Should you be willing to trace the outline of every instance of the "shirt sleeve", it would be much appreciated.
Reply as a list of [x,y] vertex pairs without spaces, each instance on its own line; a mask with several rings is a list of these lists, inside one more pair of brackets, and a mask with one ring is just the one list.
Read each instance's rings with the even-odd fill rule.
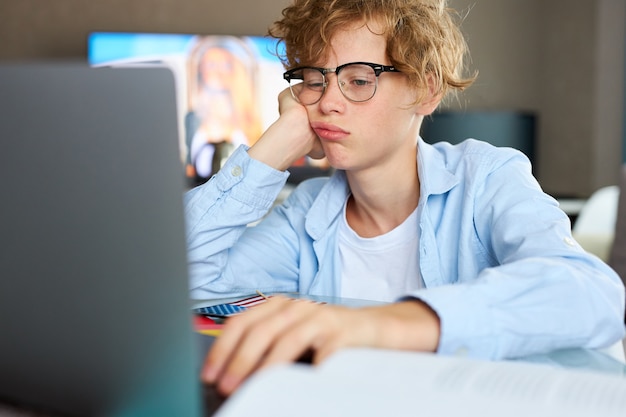
[[253,259],[236,259],[246,257],[246,253],[262,251],[260,247],[263,243],[256,241],[256,250],[254,245],[235,251],[231,250],[249,229],[248,225],[257,221],[267,214],[284,185],[289,174],[272,168],[248,156],[246,146],[240,146],[227,161],[219,172],[206,183],[187,192],[184,198],[187,238],[191,298],[215,298],[227,295],[237,295],[238,287],[244,293],[254,286],[256,277]]
[[559,349],[576,347],[597,348],[607,347],[624,337],[624,287],[618,275],[600,259],[584,251],[572,237],[570,222],[555,200],[543,192],[530,172],[530,165],[525,158],[516,155],[495,165],[484,163],[474,174],[477,180],[463,190],[465,205],[456,208],[465,211],[464,218],[472,220],[472,234],[461,235],[457,257],[475,257],[479,253],[493,261],[493,265],[477,270],[474,279],[464,280],[419,291],[411,295],[427,303],[441,318],[441,334],[438,352],[445,354],[458,354],[495,359],[517,357]]

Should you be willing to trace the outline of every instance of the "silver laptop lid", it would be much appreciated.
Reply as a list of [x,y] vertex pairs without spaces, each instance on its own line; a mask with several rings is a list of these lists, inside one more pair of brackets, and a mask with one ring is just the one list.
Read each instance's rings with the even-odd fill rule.
[[201,411],[195,346],[187,294],[187,278],[182,201],[183,174],[179,156],[174,77],[169,70],[162,68],[89,68],[86,64],[0,64],[0,315],[0,400],[62,415],[151,416],[197,416]]

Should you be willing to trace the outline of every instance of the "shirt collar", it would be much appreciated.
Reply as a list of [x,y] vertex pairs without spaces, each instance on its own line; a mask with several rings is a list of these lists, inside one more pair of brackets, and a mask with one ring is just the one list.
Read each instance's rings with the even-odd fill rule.
[[[337,170],[324,185],[315,199],[306,217],[306,230],[313,239],[318,240],[327,231],[330,224],[341,214],[345,200],[350,192],[344,170]],[[418,141],[418,153],[417,157],[418,173],[422,194],[419,198],[426,198],[430,195],[442,194],[447,192],[459,183],[458,179],[447,167],[443,154],[432,145],[427,143],[420,137]]]
[[427,143],[419,136],[418,143],[418,154],[417,158],[418,166],[418,174],[420,181],[421,192],[423,195],[419,198],[426,198],[430,195],[443,194],[451,190],[459,181],[455,174],[448,169],[443,153],[432,145]]
[[320,239],[337,216],[341,214],[346,199],[350,192],[344,170],[337,170],[324,185],[315,199],[311,207],[306,216],[305,226],[307,231],[312,238],[316,240]]

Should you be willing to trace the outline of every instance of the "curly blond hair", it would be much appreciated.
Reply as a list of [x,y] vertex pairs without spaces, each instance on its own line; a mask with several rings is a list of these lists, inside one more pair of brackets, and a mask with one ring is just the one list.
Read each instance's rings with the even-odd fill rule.
[[391,63],[407,76],[410,86],[418,90],[429,88],[443,97],[450,92],[462,91],[473,83],[477,75],[464,76],[465,67],[464,58],[468,52],[466,43],[459,26],[460,16],[447,6],[447,0],[296,0],[282,11],[283,18],[275,22],[269,29],[269,35],[279,40],[284,47],[284,54],[279,55],[287,69],[315,64],[326,59],[330,52],[330,42],[336,33],[360,23],[376,22],[382,30],[379,34],[385,37],[387,53]]

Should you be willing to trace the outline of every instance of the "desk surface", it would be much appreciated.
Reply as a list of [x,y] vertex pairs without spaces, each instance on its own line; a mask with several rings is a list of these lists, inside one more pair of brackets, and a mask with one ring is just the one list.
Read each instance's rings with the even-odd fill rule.
[[577,216],[581,211],[587,201],[586,199],[570,198],[557,198],[561,209],[567,214],[571,216]]
[[[514,360],[519,362],[535,363],[564,368],[584,370],[626,377],[626,364],[601,351],[582,349],[569,349],[551,352],[547,354],[534,355]],[[333,297],[307,296],[296,294],[283,294],[290,297],[307,299],[334,304],[339,304],[354,307],[358,307],[384,304],[384,303],[365,300],[349,299]],[[0,416],[5,417],[54,417],[53,415],[41,413],[31,410],[25,410],[0,402]],[[214,338],[198,334],[199,354],[200,363],[202,362],[214,339]],[[246,298],[241,296],[221,299],[197,301],[192,302],[193,308],[231,302]]]
[[[538,363],[560,367],[569,368],[581,369],[626,376],[626,363],[617,359],[617,357],[610,354],[608,350],[593,350],[579,348],[581,349],[567,349],[555,351],[545,354],[538,354],[513,360],[520,362]],[[335,297],[308,295],[304,295],[296,293],[282,294],[284,296],[342,305],[350,307],[360,307],[387,304],[383,302]],[[210,300],[198,300],[194,302],[193,308],[202,307],[237,301],[247,297],[243,296]],[[266,295],[276,295],[273,292]],[[621,352],[619,354],[621,360]]]

